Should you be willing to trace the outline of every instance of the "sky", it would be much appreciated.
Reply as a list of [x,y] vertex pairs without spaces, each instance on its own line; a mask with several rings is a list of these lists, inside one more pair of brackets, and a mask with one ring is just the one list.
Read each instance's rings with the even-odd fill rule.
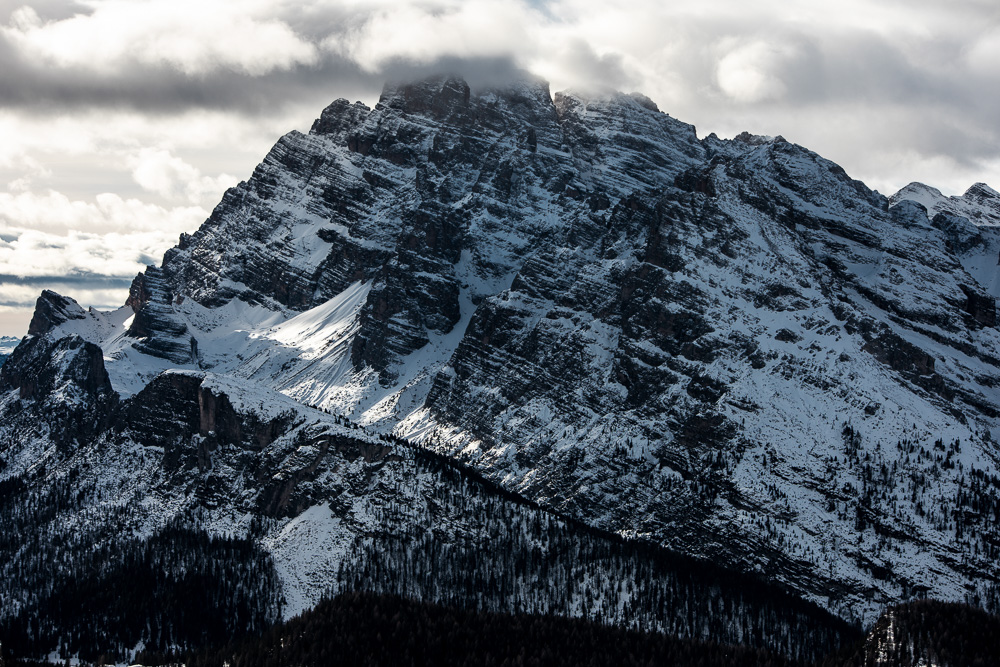
[[446,71],[463,74],[473,86],[486,85],[518,70],[547,78],[554,90],[643,92],[674,117],[695,125],[700,135],[777,134],[820,153],[885,195],[918,180],[953,195],[980,181],[1000,188],[1000,4],[993,0],[841,0],[835,4],[810,0],[559,0],[297,1],[275,0],[0,0],[0,335],[24,335],[35,299],[42,289],[52,289],[103,310],[123,304],[131,278],[204,220],[227,188],[246,178],[280,135],[294,129],[305,131],[328,103],[342,97],[374,105],[384,82]]

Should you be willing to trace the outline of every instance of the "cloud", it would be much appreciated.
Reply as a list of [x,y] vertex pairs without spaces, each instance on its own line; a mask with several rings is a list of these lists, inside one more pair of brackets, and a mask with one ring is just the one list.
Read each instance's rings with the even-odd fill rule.
[[157,263],[164,251],[176,242],[176,236],[161,232],[111,233],[101,234],[73,231],[61,235],[33,230],[5,230],[0,241],[0,275],[11,275],[23,278],[36,278],[98,276],[130,278],[149,264]]
[[538,27],[544,23],[541,13],[523,2],[504,0],[471,0],[466,2],[398,3],[375,6],[371,11],[356,15],[353,28],[346,31],[334,31],[321,42],[325,50],[355,61],[367,72],[381,72],[386,65],[402,60],[418,63],[431,63],[443,57],[490,58],[515,56],[514,45],[520,45],[522,49],[533,50],[538,46]]
[[[79,14],[88,14],[91,10],[87,5],[79,3],[74,0],[32,0],[30,7],[43,21],[66,19]],[[9,22],[14,14],[26,6],[23,0],[0,0],[0,22]]]
[[82,304],[100,308],[115,307],[124,302],[131,279],[148,265],[158,263],[166,249],[174,245],[180,232],[193,230],[208,214],[198,206],[166,208],[108,193],[97,195],[93,201],[72,200],[62,193],[51,191],[39,194],[28,191],[0,193],[0,306],[17,310],[3,318],[7,334],[19,332],[39,291],[49,289],[73,296]]
[[739,45],[729,51],[717,62],[716,75],[718,85],[726,95],[738,102],[751,103],[781,99],[787,92],[787,87],[779,70],[787,63],[796,57],[795,51],[787,46],[763,41],[755,41]]
[[214,177],[204,176],[197,168],[162,148],[142,148],[132,159],[132,177],[144,189],[171,200],[183,199],[191,203],[198,203],[209,197],[218,200],[225,189],[237,182],[234,177],[224,174]]
[[251,0],[241,2],[238,8],[229,3],[182,0],[137,3],[129,0],[105,0],[88,4],[92,12],[45,22],[31,6],[20,7],[11,13],[8,25],[0,30],[5,40],[27,59],[49,66],[109,72],[137,63],[150,66],[170,66],[188,75],[199,75],[221,67],[255,76],[315,63],[318,57],[316,46],[299,37],[283,20],[270,15],[269,4]]
[[1000,82],[1000,26],[994,25],[992,29],[972,39],[963,54],[963,63],[974,77],[994,83]]
[[570,39],[555,49],[545,63],[538,66],[549,77],[559,81],[559,89],[568,88],[578,92],[599,94],[611,91],[630,90],[640,83],[640,78],[631,72],[625,55],[615,51],[599,53],[587,42],[581,39]]
[[220,67],[193,76],[164,63],[124,63],[113,71],[97,71],[78,64],[57,66],[31,60],[0,38],[0,59],[5,65],[0,71],[0,99],[4,108],[29,110],[50,115],[91,108],[132,109],[159,116],[181,113],[194,109],[219,109],[246,115],[270,114],[303,101],[311,101],[314,106],[329,98],[338,88],[353,96],[378,89],[382,78],[363,73],[355,63],[325,57],[321,67],[297,67],[289,72],[270,72],[256,76]]
[[196,109],[225,109],[247,114],[269,113],[306,99],[315,100],[319,91],[335,85],[352,89],[377,90],[378,81],[355,62],[321,51],[317,39],[297,33],[281,16],[282,4],[252,1],[235,5],[224,0],[147,1],[140,3],[124,0],[89,0],[85,12],[52,11],[48,17],[25,5],[12,11],[0,30],[0,106],[13,109],[31,109],[48,114],[81,108],[128,108],[161,115]]
[[197,206],[166,208],[134,199],[125,199],[115,193],[101,193],[91,202],[71,199],[61,193],[50,190],[42,193],[22,192],[0,193],[0,234],[8,234],[13,230],[62,233],[83,230],[99,233],[156,232],[175,237],[182,231],[190,231],[207,217],[207,210]]
[[[103,280],[99,278],[75,280],[58,277],[53,277],[31,283],[26,283],[14,281],[5,276],[0,276],[0,309],[19,309],[29,316],[38,297],[42,290],[49,289],[66,296],[71,296],[85,307],[92,307],[102,310],[116,308],[122,305],[127,298],[130,282],[112,278]],[[18,322],[13,331],[17,333],[24,333]],[[12,335],[10,333],[0,330],[0,335]]]

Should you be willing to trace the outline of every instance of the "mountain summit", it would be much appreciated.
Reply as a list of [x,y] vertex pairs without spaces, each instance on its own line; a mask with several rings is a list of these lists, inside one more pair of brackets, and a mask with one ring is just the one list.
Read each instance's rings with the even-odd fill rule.
[[[418,519],[450,535],[467,529],[458,515],[441,524],[434,501],[435,478],[419,457],[433,455],[562,517],[768,579],[846,619],[874,621],[883,605],[926,595],[998,608],[1000,368],[998,193],[980,183],[958,199],[917,183],[886,199],[820,156],[780,137],[698,138],[693,127],[670,117],[642,95],[554,95],[538,80],[477,92],[456,76],[386,87],[375,108],[339,99],[324,110],[309,132],[282,136],[248,180],[229,190],[205,223],[134,280],[126,306],[101,314],[48,292],[39,299],[39,322],[0,371],[0,475],[12,513],[46,495],[60,479],[89,479],[78,505],[45,529],[59,535],[109,505],[121,509],[121,526],[149,535],[183,515],[211,533],[244,536],[277,564],[277,577],[294,611],[316,602],[311,587],[333,586],[351,540]],[[385,465],[378,511],[369,509],[363,465]],[[418,444],[420,453],[391,454],[397,437]],[[409,519],[388,521],[395,493]],[[107,467],[110,450],[135,469]],[[336,452],[357,452],[349,465],[336,464]]]

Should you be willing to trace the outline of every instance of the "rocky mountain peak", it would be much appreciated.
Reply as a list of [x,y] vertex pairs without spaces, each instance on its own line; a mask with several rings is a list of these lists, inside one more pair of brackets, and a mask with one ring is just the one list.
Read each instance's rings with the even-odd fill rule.
[[462,78],[451,75],[442,75],[428,78],[417,82],[388,84],[384,87],[378,103],[384,107],[398,109],[407,113],[424,114],[437,119],[443,119],[468,106],[471,98],[471,88]]
[[641,106],[651,111],[658,112],[660,111],[659,107],[652,99],[641,93],[633,92],[628,95]]
[[424,113],[439,114],[458,107],[469,106],[477,99],[488,102],[499,99],[530,105],[551,106],[552,100],[548,82],[525,71],[494,80],[487,78],[473,85],[461,76],[453,74],[432,76],[416,81],[385,83],[378,104],[387,107],[397,108],[412,113]]
[[600,121],[602,117],[606,119],[616,117],[640,117],[644,114],[658,114],[662,113],[654,101],[641,93],[625,93],[614,91],[590,92],[571,89],[557,92],[553,95],[553,102],[561,119],[589,117],[591,121]]
[[52,338],[48,335],[27,336],[0,368],[0,393],[9,395],[3,406],[3,437],[0,452],[9,460],[11,451],[41,441],[61,452],[67,452],[81,443],[90,441],[114,419],[119,402],[104,364],[102,347],[75,335]]
[[44,290],[37,300],[34,312],[27,331],[28,335],[43,335],[68,320],[85,319],[86,311],[72,298],[63,296],[51,290]]
[[930,209],[934,207],[935,203],[944,199],[944,195],[937,189],[920,182],[911,182],[889,197],[890,205],[894,205],[902,201],[907,200],[913,201],[918,203],[926,209]]
[[962,198],[970,203],[987,208],[1000,215],[1000,193],[984,183],[977,183],[972,186],[963,194]]
[[919,182],[912,182],[890,197],[890,202],[894,204],[906,199],[917,201],[925,207],[931,216],[943,212],[967,218],[976,225],[1000,225],[1000,194],[985,183],[977,183],[972,186],[961,196],[946,196],[938,189]]
[[323,110],[319,118],[315,120],[310,130],[310,134],[329,135],[342,135],[362,123],[369,113],[371,109],[359,101],[353,104],[342,98],[335,101]]
[[787,141],[780,135],[774,137],[763,135],[756,135],[747,131],[743,131],[734,137],[732,141],[752,146],[757,146],[784,143]]

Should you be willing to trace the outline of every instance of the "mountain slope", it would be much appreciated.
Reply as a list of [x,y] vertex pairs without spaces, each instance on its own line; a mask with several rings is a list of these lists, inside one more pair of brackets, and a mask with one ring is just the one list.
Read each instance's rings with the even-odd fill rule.
[[[528,79],[497,90],[473,91],[459,78],[440,77],[409,85],[388,85],[375,109],[338,100],[304,133],[282,137],[248,181],[228,191],[208,221],[134,281],[127,305],[113,314],[89,311],[44,293],[23,352],[103,360],[107,378],[89,375],[95,409],[78,411],[53,381],[39,395],[4,365],[5,480],[26,473],[43,450],[92,444],[119,403],[133,405],[152,387],[200,374],[252,396],[280,392],[292,400],[333,412],[379,433],[400,436],[473,467],[503,488],[585,523],[775,580],[846,618],[873,621],[884,604],[926,594],[998,607],[1000,350],[996,316],[998,236],[992,191],[978,185],[957,202],[913,185],[888,200],[813,152],[777,137],[697,138],[694,128],[669,117],[640,95],[549,95],[546,84]],[[58,433],[33,422],[24,400],[70,411]],[[291,506],[308,521],[324,505],[321,493]],[[222,492],[217,506],[237,514],[237,496]],[[153,506],[178,502],[171,488]]]
[[[624,541],[544,511],[440,457],[392,438],[370,434],[341,418],[302,405],[276,392],[251,388],[244,382],[206,372],[166,370],[135,395],[108,406],[109,385],[98,348],[78,338],[37,334],[5,364],[0,379],[5,390],[39,362],[50,360],[46,382],[58,387],[43,400],[8,390],[0,406],[4,414],[0,455],[0,517],[5,527],[0,544],[0,636],[10,656],[132,660],[137,649],[195,648],[262,631],[281,618],[308,610],[325,595],[353,589],[391,593],[490,611],[556,613],[684,637],[741,643],[801,658],[817,656],[857,634],[849,625],[773,586],[645,545]],[[72,398],[60,413],[49,410],[59,396]],[[46,431],[30,432],[26,423],[42,424]]]

